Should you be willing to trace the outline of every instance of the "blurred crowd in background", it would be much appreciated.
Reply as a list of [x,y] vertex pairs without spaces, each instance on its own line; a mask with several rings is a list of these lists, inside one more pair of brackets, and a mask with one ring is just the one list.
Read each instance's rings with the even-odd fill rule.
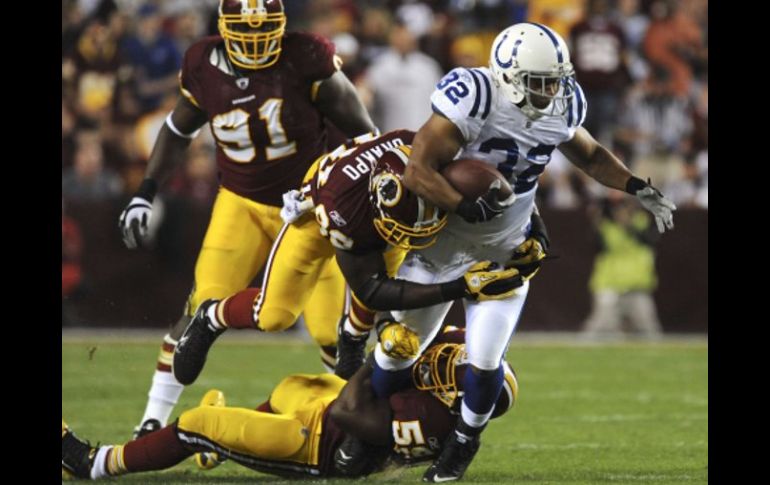
[[[491,43],[499,31],[516,22],[531,21],[550,25],[568,41],[577,78],[590,103],[584,126],[605,145],[612,148],[640,177],[648,178],[681,208],[708,208],[708,0],[284,0],[289,30],[311,31],[332,40],[344,62],[342,69],[355,85],[382,132],[397,128],[418,129],[430,114],[430,94],[444,73],[457,66],[487,66]],[[63,261],[79,258],[77,225],[66,217],[67,202],[125,201],[139,186],[156,134],[178,96],[178,75],[184,50],[204,35],[216,35],[217,0],[62,0],[62,169]],[[540,180],[539,205],[554,209],[594,208],[612,196],[556,153]],[[209,207],[217,191],[214,141],[207,129],[191,144],[184,167],[161,190],[161,198],[179,198],[202,207]],[[162,220],[162,201],[154,217],[156,225]]]
[[[680,207],[708,206],[708,43],[707,0],[445,0],[419,1],[285,0],[290,29],[315,32],[332,40],[344,61],[343,70],[354,81],[382,132],[397,128],[417,129],[430,115],[429,97],[441,75],[456,66],[487,66],[490,44],[498,32],[510,24],[526,20],[546,23],[568,39],[578,79],[588,98],[589,108],[585,126],[604,144],[612,147],[640,176],[647,177]],[[178,93],[178,74],[184,50],[201,36],[216,34],[217,0],[64,0],[62,24],[62,186],[64,198],[98,200],[131,194],[140,182],[156,134]],[[189,150],[187,162],[164,191],[208,205],[217,191],[212,138],[205,130]],[[540,203],[557,208],[576,208],[604,192],[557,155],[541,178]]]

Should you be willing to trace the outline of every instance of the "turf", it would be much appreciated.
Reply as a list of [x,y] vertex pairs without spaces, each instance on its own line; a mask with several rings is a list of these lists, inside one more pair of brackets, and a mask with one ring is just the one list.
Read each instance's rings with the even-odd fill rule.
[[[510,413],[494,422],[484,432],[481,450],[466,474],[464,483],[529,483],[550,484],[653,483],[657,484],[708,483],[708,349],[706,343],[684,343],[573,345],[514,341],[507,358],[516,370],[520,385],[519,401]],[[141,417],[159,343],[91,342],[87,340],[62,343],[62,416],[79,436],[104,443],[124,442]],[[230,405],[252,406],[262,401],[281,377],[294,372],[321,372],[317,349],[305,343],[224,342],[218,342],[210,354],[206,369],[194,385],[185,390],[173,415],[196,404],[206,390],[213,387],[223,390]],[[169,471],[121,477],[123,482],[177,484],[285,483],[284,479],[258,474],[230,462],[210,472],[198,471],[190,460]],[[374,481],[418,483],[423,469],[395,470],[370,477]],[[348,481],[325,480],[320,483],[352,483]]]

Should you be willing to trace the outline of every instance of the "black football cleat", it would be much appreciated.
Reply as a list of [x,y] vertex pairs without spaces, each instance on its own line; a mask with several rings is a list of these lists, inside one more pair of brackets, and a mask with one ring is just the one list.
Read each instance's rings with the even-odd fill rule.
[[435,483],[460,480],[472,461],[480,446],[480,439],[478,435],[470,437],[465,435],[459,435],[456,431],[452,431],[445,441],[441,454],[436,459],[423,476],[423,482]]
[[162,429],[161,423],[156,419],[147,419],[138,426],[134,428],[133,433],[133,438],[134,440],[141,437],[158,430]]
[[368,335],[354,336],[344,330],[344,324],[347,317],[343,317],[338,324],[337,357],[337,362],[335,368],[335,375],[347,380],[362,366],[365,360],[365,352]]
[[98,450],[98,447],[93,447],[87,442],[81,440],[67,427],[65,422],[62,420],[62,479],[68,478],[89,479],[95,456]]
[[193,318],[188,325],[179,340],[174,352],[172,371],[177,381],[184,385],[190,385],[197,379],[205,364],[208,352],[216,339],[223,333],[226,329],[215,329],[207,315],[208,308],[219,300],[210,299],[203,302],[198,308]]

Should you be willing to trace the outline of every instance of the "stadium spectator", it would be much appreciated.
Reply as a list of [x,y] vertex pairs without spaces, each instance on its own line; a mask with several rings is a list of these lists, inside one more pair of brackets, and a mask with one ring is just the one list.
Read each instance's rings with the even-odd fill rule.
[[361,83],[373,92],[373,104],[370,108],[375,122],[382,131],[389,131],[402,128],[417,130],[431,112],[429,100],[431,94],[442,75],[440,65],[434,60],[418,50],[416,37],[405,24],[397,22],[392,26],[389,36],[390,47],[372,62]]
[[70,301],[78,296],[83,286],[83,275],[81,261],[81,257],[83,246],[81,231],[77,222],[66,214],[65,207],[65,202],[62,198],[62,297],[62,326],[69,326],[77,323],[77,317]]
[[110,168],[104,166],[104,150],[102,144],[102,138],[97,128],[93,127],[78,132],[76,139],[76,148],[74,158],[74,166],[63,171],[62,178],[62,194],[66,199],[99,201],[119,196],[122,192],[123,182],[119,175]]
[[586,115],[584,126],[601,142],[608,145],[611,141],[612,131],[616,121],[619,102],[623,92],[630,83],[630,78],[627,67],[627,51],[625,37],[621,27],[613,21],[610,15],[610,0],[588,0],[585,18],[573,26],[570,32],[570,40],[576,77],[580,83],[590,107]]
[[628,321],[628,333],[648,338],[659,338],[663,330],[658,319],[656,307],[652,294],[657,284],[655,265],[654,245],[659,237],[647,213],[634,202],[617,192],[610,192],[610,196],[602,201],[601,209],[592,208],[597,240],[600,250],[596,258],[589,284],[593,300],[591,313],[584,324],[584,335],[588,338],[603,338],[620,336],[627,332],[623,319]]
[[173,39],[162,30],[163,18],[157,8],[151,4],[145,4],[138,10],[138,20],[134,34],[129,36],[125,41],[122,47],[125,55],[134,69],[133,75],[136,85],[136,93],[140,106],[140,112],[150,111],[158,107],[164,94],[174,90],[178,82],[178,75],[181,64],[181,55]]

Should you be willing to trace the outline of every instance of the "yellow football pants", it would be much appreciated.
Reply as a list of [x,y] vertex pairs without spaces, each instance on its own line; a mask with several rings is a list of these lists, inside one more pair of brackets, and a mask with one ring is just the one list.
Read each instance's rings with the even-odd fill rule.
[[[187,312],[191,316],[202,301],[210,298],[221,299],[247,287],[266,262],[272,246],[283,226],[279,208],[258,203],[237,195],[224,188],[220,188],[214,206],[210,222],[195,268],[195,285],[188,301]],[[334,345],[336,341],[336,323],[344,311],[345,293],[345,282],[335,261],[327,262],[318,268],[297,268],[302,272],[318,270],[316,281],[299,310],[283,317],[292,320],[273,326],[273,330],[282,330],[291,326],[306,306],[305,319],[309,332],[320,346]],[[288,244],[283,248],[293,254],[301,253],[307,245],[302,244],[295,248]],[[293,304],[294,294],[285,302]],[[281,301],[276,300],[275,305],[282,305]]]
[[281,460],[313,465],[317,465],[323,414],[328,406],[339,394],[346,381],[331,374],[294,374],[283,379],[273,391],[270,398],[270,404],[275,413],[267,413],[244,408],[201,406],[185,412],[180,416],[177,427],[183,432],[194,433],[230,450],[264,459]]
[[[278,237],[269,257],[261,292],[255,304],[255,320],[258,327],[266,331],[279,331],[288,328],[304,309],[306,319],[311,316],[318,321],[337,321],[346,300],[328,290],[334,285],[327,280],[341,274],[337,266],[332,244],[320,233],[318,224],[312,214],[307,214],[293,224],[287,225]],[[336,327],[308,325],[308,329],[315,341],[322,345],[336,344]],[[395,275],[406,254],[405,250],[390,246],[383,255],[389,276]],[[365,309],[363,305],[356,301],[358,307]],[[332,265],[337,271],[328,270]]]

